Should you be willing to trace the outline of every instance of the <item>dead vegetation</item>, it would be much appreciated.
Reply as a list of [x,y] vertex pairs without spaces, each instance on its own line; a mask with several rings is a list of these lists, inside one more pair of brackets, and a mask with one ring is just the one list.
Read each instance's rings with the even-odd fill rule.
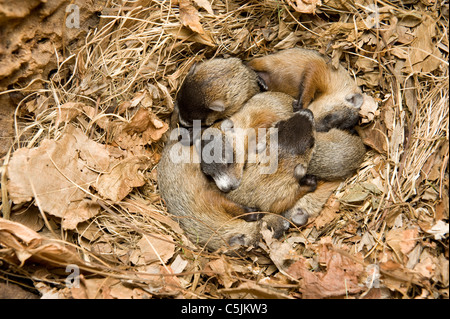
[[[14,145],[4,159],[1,173],[0,279],[36,290],[44,297],[72,298],[135,298],[158,297],[197,298],[448,298],[449,271],[448,254],[448,91],[448,1],[427,0],[395,1],[339,1],[207,1],[203,0],[155,1],[138,0],[109,3],[103,10],[98,27],[90,31],[81,47],[63,56],[56,54],[57,71],[39,88],[13,88],[0,94],[23,93],[14,113]],[[191,65],[196,61],[217,56],[236,56],[246,59],[295,46],[315,49],[331,57],[334,64],[342,63],[356,78],[366,94],[373,96],[374,102],[362,110],[362,122],[359,132],[370,149],[362,166],[355,176],[341,183],[318,218],[304,228],[290,231],[281,241],[273,240],[266,232],[261,247],[241,258],[208,253],[187,239],[178,225],[170,218],[158,193],[156,169],[176,91]],[[66,280],[74,264],[80,268],[81,281],[78,287],[68,287]]]

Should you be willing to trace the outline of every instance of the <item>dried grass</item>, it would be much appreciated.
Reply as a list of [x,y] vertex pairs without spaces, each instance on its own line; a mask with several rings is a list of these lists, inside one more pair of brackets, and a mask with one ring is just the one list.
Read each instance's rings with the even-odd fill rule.
[[[181,24],[179,8],[166,1],[128,1],[121,6],[111,3],[103,12],[98,28],[90,32],[83,47],[66,58],[56,55],[59,69],[40,91],[21,90],[29,95],[18,106],[16,113],[16,141],[14,148],[38,146],[43,139],[59,139],[67,123],[59,121],[62,105],[69,102],[79,102],[95,108],[95,115],[84,113],[69,122],[80,128],[93,140],[102,144],[110,144],[113,132],[103,129],[102,123],[105,119],[118,122],[129,121],[133,114],[133,107],[119,115],[116,110],[145,90],[151,97],[151,110],[161,118],[167,120],[173,109],[173,99],[184,76],[195,61],[216,56],[238,56],[245,59],[296,45],[316,49],[331,56],[334,63],[343,63],[361,82],[366,93],[377,98],[381,106],[373,121],[383,123],[379,127],[386,144],[386,152],[369,151],[359,173],[341,184],[333,197],[341,200],[338,214],[334,214],[325,226],[316,229],[313,224],[303,230],[290,232],[286,238],[303,238],[304,244],[294,244],[297,253],[319,269],[318,252],[331,236],[333,249],[339,249],[364,266],[395,261],[397,267],[380,269],[384,279],[382,288],[390,291],[389,297],[448,297],[448,233],[438,241],[424,231],[440,220],[448,221],[448,208],[442,212],[442,203],[448,200],[448,17],[440,16],[433,42],[440,50],[440,67],[430,72],[405,72],[398,68],[406,62],[397,57],[396,48],[408,49],[412,43],[389,42],[389,27],[400,20],[430,13],[442,13],[445,8],[433,0],[429,6],[414,1],[404,5],[399,1],[377,1],[381,23],[380,28],[368,28],[364,23],[372,13],[362,1],[324,1],[316,15],[299,15],[283,1],[212,1],[213,14],[199,8],[204,34],[195,33]],[[289,280],[261,253],[244,260],[208,253],[188,241],[176,226],[168,221],[168,215],[158,193],[152,166],[146,173],[148,185],[134,190],[124,201],[113,203],[97,197],[103,211],[91,220],[83,231],[67,231],[60,228],[54,218],[47,220],[48,230],[40,232],[74,249],[87,264],[85,278],[118,278],[153,295],[170,296],[180,293],[189,298],[212,298],[266,296],[258,289],[246,288],[250,295],[232,289],[243,283],[274,289],[280,295],[298,297],[303,288],[301,283]],[[416,270],[411,284],[412,269],[406,268],[406,254],[399,253],[387,238],[391,229],[420,229],[417,245],[432,256],[433,263],[445,255],[447,262],[447,282],[436,272],[428,278]],[[165,270],[157,271],[131,263],[129,253],[139,248],[139,242],[144,235],[161,238],[167,235],[174,239],[176,249],[169,263],[160,260]],[[62,277],[54,275],[54,281],[34,274],[32,267],[18,267],[12,262],[10,268],[0,276],[23,276],[65,293]],[[367,191],[368,196],[361,201],[343,201],[356,185],[376,185],[377,191]],[[160,278],[174,278],[169,265],[178,255],[189,262],[171,283]],[[3,217],[8,218],[7,194],[2,194]],[[163,145],[159,142],[148,146],[152,154],[159,153]],[[205,267],[207,262],[221,259],[223,268]],[[376,74],[376,84],[364,75],[371,73],[373,68]],[[99,233],[87,235],[89,224]],[[373,246],[362,244],[363,237],[374,242]],[[51,260],[52,264],[66,265],[60,260]],[[401,269],[405,275],[396,274],[395,269]],[[357,297],[368,295],[369,289]]]

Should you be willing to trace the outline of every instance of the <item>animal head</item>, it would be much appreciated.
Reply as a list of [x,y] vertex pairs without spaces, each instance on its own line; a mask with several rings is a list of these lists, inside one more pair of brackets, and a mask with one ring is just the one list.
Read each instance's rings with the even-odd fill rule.
[[176,100],[178,115],[178,119],[181,126],[188,127],[192,126],[193,120],[201,120],[202,125],[209,126],[215,122],[226,118],[238,111],[241,106],[251,97],[259,91],[258,81],[255,73],[241,62],[238,58],[217,58],[198,63],[191,68],[179,90]]
[[363,97],[360,90],[355,81],[341,65],[336,70],[324,62],[308,66],[302,75],[302,80],[299,87],[298,98],[297,102],[294,106],[295,109],[306,108],[310,109],[314,114],[316,118],[320,118],[325,114],[345,109],[353,110],[357,113],[363,102]]
[[307,175],[307,168],[312,157],[315,147],[315,123],[313,115],[311,111],[307,109],[300,109],[291,117],[289,119],[278,122],[275,126],[278,130],[278,150],[280,158],[290,158],[293,162],[295,166],[293,173],[294,177],[300,182]]
[[238,151],[235,147],[233,136],[226,133],[233,129],[233,122],[227,119],[222,122],[220,126],[211,127],[204,130],[202,137],[195,140],[194,143],[198,153],[201,154],[201,159],[200,166],[203,173],[213,179],[217,187],[223,192],[229,192],[237,188],[240,184],[243,172],[244,164],[236,161]]
[[296,48],[278,52],[274,54],[254,59],[248,62],[248,66],[254,70],[266,83],[269,91],[276,91],[286,93],[297,99],[293,106],[295,110],[304,108],[308,108],[312,111],[317,122],[328,114],[339,110],[346,109],[352,114],[357,114],[363,102],[363,97],[355,81],[342,66],[335,68],[329,62],[327,58],[315,51]]

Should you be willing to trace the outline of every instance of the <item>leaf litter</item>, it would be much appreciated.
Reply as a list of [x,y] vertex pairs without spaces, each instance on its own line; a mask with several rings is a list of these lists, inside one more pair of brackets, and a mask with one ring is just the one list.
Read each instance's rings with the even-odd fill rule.
[[[0,222],[0,268],[3,278],[30,278],[42,298],[376,298],[448,298],[448,4],[434,1],[382,2],[362,1],[199,1],[179,0],[171,3],[141,0],[122,8],[111,2],[102,12],[98,28],[89,33],[84,45],[71,55],[59,56],[58,64],[71,66],[73,74],[66,82],[55,76],[39,90],[21,89],[29,97],[18,104],[15,120],[15,146],[2,165],[2,218]],[[355,77],[365,94],[358,131],[368,148],[366,159],[355,176],[338,183],[320,215],[304,227],[291,229],[280,241],[272,238],[266,229],[260,247],[237,258],[218,253],[209,253],[186,238],[177,223],[171,219],[158,192],[156,172],[177,89],[193,62],[216,56],[237,56],[246,59],[294,46],[308,47],[330,56],[334,65],[343,64]],[[66,265],[77,264],[81,271],[80,284],[77,288],[66,285]]]

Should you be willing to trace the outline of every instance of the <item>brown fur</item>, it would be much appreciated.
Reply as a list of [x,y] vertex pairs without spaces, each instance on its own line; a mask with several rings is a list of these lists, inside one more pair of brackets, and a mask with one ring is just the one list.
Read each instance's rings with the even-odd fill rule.
[[[218,166],[218,174],[212,176],[221,190],[223,188],[218,181],[225,175],[234,175],[232,180],[240,180],[239,187],[225,195],[234,202],[255,208],[259,211],[268,211],[272,213],[279,214],[291,208],[297,200],[310,191],[310,187],[301,184],[294,173],[296,167],[302,164],[305,173],[314,151],[314,138],[315,134],[312,113],[297,119],[292,128],[288,127],[287,138],[292,136],[292,140],[283,140],[284,134],[281,128],[278,132],[278,145],[277,149],[278,163],[276,171],[269,174],[262,174],[260,169],[269,165],[263,164],[260,157],[256,156],[256,163],[247,163],[248,143],[244,148],[244,163],[235,162],[224,171],[222,166]],[[239,112],[229,118],[234,123],[234,129],[252,129],[274,127],[286,121],[291,121],[295,115],[292,110],[293,98],[283,93],[275,92],[264,92],[256,95],[247,102]],[[266,139],[267,146],[266,150],[270,149],[270,139]],[[304,128],[308,123],[310,128]],[[220,126],[215,124],[215,128]]]
[[364,144],[359,136],[350,134],[349,132],[337,129],[332,129],[327,132],[317,132],[316,145],[315,153],[310,162],[308,168],[308,174],[317,176],[319,179],[331,181],[336,180],[341,180],[350,176],[359,168],[363,160],[366,150]]
[[[332,67],[327,58],[314,51],[295,48],[251,60],[248,65],[257,72],[267,85],[269,91],[284,92],[298,99],[297,108],[309,108],[315,116],[317,132],[316,138],[316,149],[308,168],[308,174],[315,175],[320,179],[329,181],[340,180],[350,176],[358,169],[364,158],[365,148],[360,137],[351,134],[344,130],[353,128],[358,122],[359,116],[358,112],[362,102],[362,97],[356,83],[341,65],[336,69]],[[335,188],[332,183],[326,183],[312,193],[307,194],[299,200],[293,208],[286,213],[288,217],[302,209],[310,216],[314,216],[318,214],[329,196]]]
[[[231,245],[235,243],[246,245],[254,245],[259,241],[261,228],[265,223],[274,230],[276,236],[280,236],[287,227],[286,222],[280,217],[272,215],[266,215],[259,221],[250,223],[232,216],[248,213],[244,207],[229,200],[217,188],[200,170],[200,164],[192,162],[184,163],[174,163],[171,158],[170,153],[176,142],[170,140],[163,151],[162,156],[157,168],[159,189],[169,212],[175,216],[190,239],[195,243],[206,246],[209,250],[213,251],[223,246]],[[182,146],[177,145],[194,153],[195,146]]]
[[[236,179],[240,179],[239,187],[229,192],[226,196],[233,201],[263,211],[268,211],[279,214],[291,208],[299,199],[309,192],[310,188],[300,183],[293,173],[296,165],[301,164],[307,169],[307,174],[313,175],[322,180],[332,181],[345,178],[354,173],[361,163],[365,153],[365,148],[360,138],[342,130],[332,129],[327,132],[319,132],[315,134],[315,147],[305,153],[290,154],[284,145],[279,145],[279,161],[277,170],[272,174],[260,174],[261,163],[234,163],[226,174],[234,174]],[[291,109],[292,98],[282,93],[274,92],[267,92],[256,95],[245,104],[242,110],[229,118],[234,124],[235,128],[252,128],[273,126],[276,122],[288,119],[294,114]],[[272,124],[262,121],[260,115],[271,113],[270,120],[276,119]],[[302,134],[296,134],[293,129],[294,137],[300,141]],[[314,193],[309,195],[312,199]]]
[[[259,232],[264,222],[268,223],[279,235],[285,230],[285,223],[273,215],[266,215],[259,221],[250,223],[231,217],[248,213],[247,207],[256,207],[260,210],[286,214],[290,216],[301,208],[307,210],[307,217],[319,211],[332,191],[328,188],[321,185],[317,192],[306,194],[294,176],[293,169],[298,163],[285,153],[280,153],[278,171],[271,175],[260,175],[257,164],[240,165],[232,165],[236,171],[226,173],[242,175],[241,184],[238,189],[224,195],[200,170],[200,165],[192,163],[176,164],[170,161],[168,153],[174,143],[169,143],[165,149],[157,171],[161,193],[166,202],[169,212],[177,216],[182,227],[193,241],[206,245],[211,251],[230,243],[255,244],[260,238]],[[308,104],[317,119],[322,120],[329,116],[349,108],[346,98],[348,91],[355,95],[354,85],[347,86],[339,77],[350,77],[345,73],[332,71],[321,56],[311,51],[299,55],[305,55],[305,62],[313,61],[310,67],[301,72],[295,72],[294,64],[280,68],[289,71],[284,76],[282,72],[268,73],[278,62],[269,61],[267,69],[261,75],[272,91],[276,88],[275,84],[282,83],[277,89],[297,97],[301,94],[300,105]],[[357,143],[356,149],[348,154],[356,154],[350,166],[344,161],[340,161],[336,164],[336,150],[333,137],[338,129],[316,135],[316,143],[321,151],[305,156],[303,162],[307,164],[307,157],[311,158],[309,172],[317,174],[319,178],[328,179],[342,178],[354,171],[362,160],[365,148]],[[251,112],[236,113],[244,103],[225,106],[225,112],[210,112],[206,106],[196,114],[191,114],[194,120],[197,114],[206,126],[225,117],[232,119],[236,127],[269,127],[279,120],[288,119],[292,114],[292,98],[290,103],[282,104],[286,111],[282,116],[274,116],[274,110],[255,109]],[[220,77],[214,80],[221,88],[214,90],[205,90],[205,100],[219,100],[218,95],[227,97],[227,92],[239,92],[241,85],[229,88]],[[354,140],[348,132],[339,131],[340,147],[345,155],[348,147],[353,148]],[[253,94],[246,95],[247,100],[258,91],[255,85],[258,80],[250,79]],[[207,72],[197,79],[201,82],[208,78]],[[335,88],[339,93],[330,88],[338,84],[344,86]],[[222,74],[217,70],[211,70],[212,74]],[[331,167],[331,172],[321,169]],[[189,181],[184,180],[183,176],[189,176]],[[242,117],[237,121],[234,115]],[[344,119],[349,114],[343,112]],[[287,82],[295,85],[286,86]]]
[[[283,212],[283,216],[297,225],[305,225],[309,218],[313,218],[317,217],[322,210],[329,197],[331,196],[340,183],[340,181],[328,182],[319,181],[317,185],[317,189],[313,192],[307,194],[298,200],[292,208],[284,213]],[[303,213],[303,220],[296,221],[294,217],[299,215],[299,213]]]

